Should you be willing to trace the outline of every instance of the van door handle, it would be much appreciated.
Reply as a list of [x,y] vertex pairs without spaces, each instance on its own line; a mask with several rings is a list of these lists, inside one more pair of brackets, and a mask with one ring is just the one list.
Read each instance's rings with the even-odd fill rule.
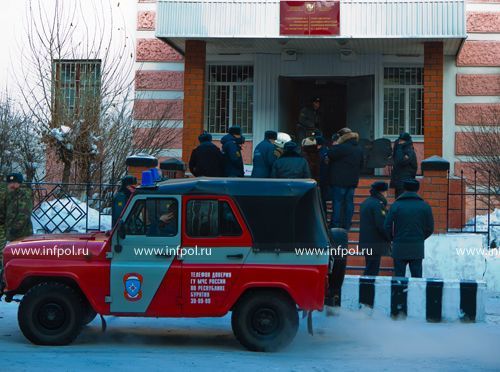
[[243,259],[244,255],[240,253],[241,254],[232,254],[226,255],[227,258],[232,259]]

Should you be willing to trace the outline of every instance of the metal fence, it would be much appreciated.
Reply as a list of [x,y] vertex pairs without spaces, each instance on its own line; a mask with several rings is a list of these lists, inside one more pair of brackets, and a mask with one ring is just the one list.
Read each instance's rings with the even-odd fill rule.
[[493,181],[491,171],[484,172],[475,169],[465,174],[463,169],[458,176],[448,177],[447,220],[447,231],[451,233],[460,232],[470,232],[474,233],[485,234],[487,238],[488,245],[491,249],[498,247],[500,234],[500,213],[496,213],[496,209],[500,209],[500,186]]
[[103,231],[111,228],[111,207],[113,195],[119,187],[115,184],[95,183],[67,183],[35,182],[28,184],[33,189],[34,199],[34,206],[32,214],[34,225],[34,233],[57,233]]
[[72,182],[47,182],[43,181],[27,182],[25,186],[31,188],[33,195],[33,205],[32,216],[34,234],[51,233],[69,233],[73,232],[84,233],[95,231],[104,231],[111,228],[111,211],[113,195],[119,189],[119,184],[115,183],[115,168],[113,162],[111,172],[107,177],[111,178],[109,183],[103,182],[104,176],[103,164],[101,162],[91,173],[89,168],[83,182],[78,180],[78,173],[73,171]]

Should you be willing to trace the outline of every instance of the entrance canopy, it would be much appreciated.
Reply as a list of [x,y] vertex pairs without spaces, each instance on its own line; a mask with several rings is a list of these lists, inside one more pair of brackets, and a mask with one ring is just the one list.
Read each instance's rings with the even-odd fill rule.
[[[335,4],[337,13],[334,27],[326,27],[322,32],[299,35],[293,27],[284,31],[284,17],[291,15],[284,13],[284,2],[293,7],[293,1],[281,2],[277,0],[158,0],[156,36],[166,41],[182,53],[185,49],[185,40],[206,40],[208,54],[227,53],[279,52],[288,49],[309,52],[331,52],[335,50],[351,49],[355,52],[362,54],[375,52],[379,53],[416,55],[423,54],[422,41],[443,41],[445,54],[456,54],[462,40],[466,37],[465,16],[465,0],[366,0],[316,1],[294,2],[304,4],[308,3],[320,7]],[[288,18],[286,22],[294,22],[293,18]],[[317,15],[325,19],[330,16]]]

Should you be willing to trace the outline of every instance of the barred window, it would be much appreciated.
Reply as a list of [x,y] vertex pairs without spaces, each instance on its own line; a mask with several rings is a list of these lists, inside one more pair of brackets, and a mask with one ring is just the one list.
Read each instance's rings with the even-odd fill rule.
[[424,135],[423,120],[423,68],[417,67],[386,67],[384,70],[384,135],[397,135],[403,132],[408,132],[413,135]]
[[101,66],[101,60],[53,60],[53,67],[52,91],[53,99],[53,110],[56,115],[55,121],[64,117],[71,118],[80,117],[85,114],[88,115],[91,110],[93,115],[100,110]]
[[253,118],[253,66],[247,65],[208,65],[207,88],[206,127],[210,133],[226,133],[230,126],[237,125],[241,127],[243,133],[252,134]]

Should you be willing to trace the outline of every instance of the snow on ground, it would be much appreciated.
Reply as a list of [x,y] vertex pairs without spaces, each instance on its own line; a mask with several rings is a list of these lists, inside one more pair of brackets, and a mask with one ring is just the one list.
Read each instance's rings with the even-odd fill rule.
[[[40,220],[41,224],[32,215],[33,231],[36,233],[44,233],[44,226],[48,226],[52,230],[56,225],[61,232],[69,232],[64,229],[68,229],[76,223],[71,232],[79,232],[86,233],[86,219],[84,214],[87,210],[87,204],[75,198],[65,198],[63,199],[56,199],[42,203],[39,209],[35,210],[34,213]],[[99,225],[99,210],[88,207],[88,229],[104,231],[111,229],[111,216],[101,214],[101,219]],[[83,218],[80,218],[83,212]]]
[[[475,228],[477,232],[487,232],[488,226],[488,217],[490,221],[490,243],[495,240],[496,246],[500,246],[500,209],[496,209],[488,216],[487,214],[485,215],[476,216],[476,218],[473,218],[466,223],[467,226],[464,229],[464,231],[469,231],[473,232]],[[498,226],[491,226],[492,224]]]
[[17,326],[17,304],[0,302],[0,347],[2,358],[2,370],[21,370],[59,371],[88,370],[97,371],[113,369],[122,371],[143,369],[149,372],[162,370],[243,371],[387,371],[496,371],[500,370],[500,358],[497,353],[500,342],[500,293],[489,297],[487,306],[488,322],[475,324],[455,323],[428,323],[412,320],[393,320],[381,314],[371,314],[365,310],[357,311],[341,310],[337,316],[327,317],[322,313],[314,313],[315,336],[307,335],[305,320],[301,320],[300,330],[295,340],[287,349],[274,353],[253,353],[242,348],[232,334],[229,315],[222,318],[176,319],[152,319],[107,317],[108,328],[105,334],[101,332],[99,319],[86,327],[74,344],[63,347],[41,347],[30,344],[23,336]]
[[427,278],[440,278],[448,280],[482,280],[486,282],[489,289],[493,291],[500,291],[500,251],[497,249],[486,249],[484,242],[484,236],[480,234],[466,233],[435,234],[425,241],[425,258],[423,262],[423,276]]

